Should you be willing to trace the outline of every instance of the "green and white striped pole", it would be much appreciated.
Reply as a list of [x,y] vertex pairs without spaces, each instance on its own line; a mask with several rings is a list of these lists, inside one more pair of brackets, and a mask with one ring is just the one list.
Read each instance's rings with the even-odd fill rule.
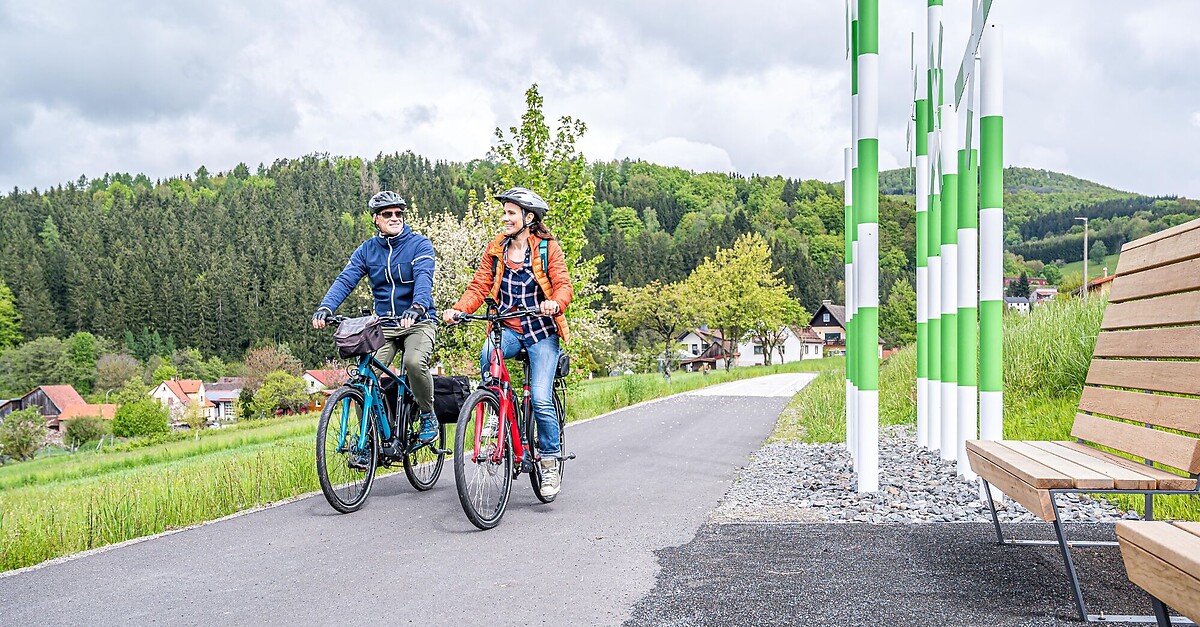
[[855,200],[858,217],[858,253],[855,258],[860,267],[856,281],[856,330],[860,336],[857,341],[859,393],[858,413],[859,421],[856,436],[859,454],[858,473],[858,489],[859,493],[879,491],[878,339],[879,335],[878,301],[879,251],[878,200],[878,123],[879,95],[878,0],[858,0],[859,10],[859,93],[858,176],[861,180]]
[[915,193],[917,240],[916,248],[917,298],[917,445],[926,448],[929,444],[928,384],[929,362],[928,310],[927,306],[928,286],[928,225],[929,182],[928,133],[929,123],[927,91],[925,74],[918,71],[918,93],[921,97],[915,99],[915,176],[916,180]]
[[847,432],[846,445],[851,454],[853,460],[854,450],[852,446],[852,427],[855,415],[853,409],[857,396],[853,381],[852,362],[849,316],[852,303],[853,270],[852,241],[853,224],[854,154],[853,148],[845,148],[844,153],[844,194],[845,214],[844,229],[845,251],[845,277],[844,281],[845,289],[846,332],[845,343],[847,348],[845,361],[846,375],[845,393],[846,397],[846,426]]
[[941,257],[942,263],[941,317],[942,353],[941,387],[942,421],[940,453],[943,460],[957,460],[957,306],[957,239],[958,181],[956,148],[958,129],[957,113],[953,104],[943,104],[941,114],[942,127],[940,149],[940,159],[942,167]]
[[[847,408],[846,430],[847,434],[847,444],[853,467],[857,472],[858,466],[857,429],[858,425],[858,356],[855,351],[858,339],[855,317],[857,302],[856,286],[859,259],[857,238],[858,208],[852,201],[849,221],[845,226],[850,238],[850,270],[845,281],[846,301],[845,307],[846,321],[846,364],[851,395]],[[850,186],[853,201],[859,198],[858,146],[859,128],[858,56],[859,34],[858,5],[856,0],[851,2],[851,118],[852,136],[851,147],[852,157]]]
[[1003,38],[1002,26],[990,25],[985,30],[981,42],[980,196],[981,266],[980,301],[980,438],[986,440],[999,440],[1003,439],[1003,258],[1003,70],[1002,62]]
[[958,330],[958,390],[957,407],[958,415],[956,453],[958,474],[969,480],[976,478],[967,460],[965,441],[977,438],[978,424],[977,380],[978,318],[977,312],[978,294],[978,154],[972,145],[970,127],[974,122],[974,72],[968,87],[970,95],[962,140],[963,149],[958,151],[959,169],[958,202]]
[[940,448],[942,418],[941,411],[941,307],[940,303],[942,267],[940,254],[941,228],[941,180],[939,166],[939,151],[940,106],[942,99],[942,87],[940,61],[940,38],[942,14],[942,0],[929,0],[927,11],[928,57],[926,114],[928,121],[927,133],[929,184],[927,253],[928,291],[923,296],[928,316],[929,355],[927,392],[928,434],[928,446],[935,450]]

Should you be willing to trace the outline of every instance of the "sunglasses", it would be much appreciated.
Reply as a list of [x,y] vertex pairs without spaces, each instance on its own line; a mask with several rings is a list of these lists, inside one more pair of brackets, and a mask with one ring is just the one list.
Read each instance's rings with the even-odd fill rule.
[[398,210],[396,211],[381,211],[378,215],[385,219],[389,219],[396,218],[403,219],[403,212]]

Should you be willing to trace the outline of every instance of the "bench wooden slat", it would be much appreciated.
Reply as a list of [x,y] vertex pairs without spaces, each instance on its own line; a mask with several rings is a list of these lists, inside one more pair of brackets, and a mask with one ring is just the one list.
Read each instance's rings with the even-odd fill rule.
[[1153,489],[1162,490],[1192,490],[1196,488],[1196,481],[1189,477],[1179,475],[1110,453],[1085,444],[1071,441],[1057,441],[1053,443],[1065,448],[1074,449],[1088,455],[1092,455],[1114,464],[1145,475],[1152,478],[1157,482]]
[[1144,329],[1102,332],[1098,335],[1092,357],[1118,357],[1189,358],[1200,358],[1200,326]]
[[1155,479],[1143,473],[1129,469],[1101,458],[1076,449],[1062,446],[1058,443],[1045,441],[1030,441],[1029,444],[1055,456],[1060,457],[1112,478],[1115,489],[1154,489],[1157,483]]
[[1194,535],[1200,537],[1200,522],[1188,521],[1173,521],[1172,524],[1177,527]]
[[1056,456],[1024,441],[1002,441],[1004,446],[1039,463],[1048,468],[1068,476],[1072,483],[1071,487],[1085,489],[1113,489],[1114,483],[1112,477],[1075,463],[1062,457]]
[[1079,405],[1080,410],[1112,416],[1192,433],[1200,433],[1200,398],[1182,397],[1131,391],[1092,387],[1085,387]]
[[[1132,328],[1161,327],[1175,325],[1194,324],[1200,321],[1200,292],[1185,292],[1140,300],[1109,304],[1105,312],[1101,328],[1105,330]],[[1132,280],[1137,277],[1125,277]]]
[[1194,220],[1123,245],[1118,264],[1117,275],[1126,275],[1164,265],[1200,256],[1200,221]]
[[1113,281],[1113,285],[1109,295],[1109,302],[1114,303],[1193,290],[1200,288],[1200,257],[1129,275],[1118,275]]
[[979,455],[1034,488],[1041,489],[1074,487],[1073,479],[1065,473],[1058,471],[1006,446],[1007,442],[970,440],[965,444],[969,452],[973,450]]
[[1087,375],[1086,384],[1142,389],[1161,392],[1200,395],[1200,362],[1175,362],[1093,359]]
[[970,444],[977,441],[968,441],[968,456],[973,471],[1043,520],[1049,522],[1054,520],[1054,512],[1048,490],[1036,489],[990,461],[975,449],[970,448]]
[[1079,413],[1074,421],[1071,436],[1141,457],[1192,473],[1200,471],[1200,439]]
[[1194,620],[1200,617],[1200,579],[1196,576],[1200,571],[1183,568],[1164,559],[1152,547],[1141,543],[1151,539],[1144,533],[1138,533],[1141,525],[1155,525],[1150,532],[1157,532],[1163,529],[1159,524],[1172,528],[1170,524],[1153,521],[1137,521],[1137,526],[1127,520],[1118,523],[1116,528],[1122,556],[1130,581],[1142,588],[1185,616]]

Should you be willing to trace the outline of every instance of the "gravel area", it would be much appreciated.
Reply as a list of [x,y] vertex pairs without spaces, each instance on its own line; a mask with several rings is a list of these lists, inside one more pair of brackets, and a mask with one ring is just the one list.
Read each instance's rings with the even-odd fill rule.
[[[906,425],[884,428],[880,444],[880,491],[863,495],[855,492],[856,478],[847,452],[842,444],[813,445],[790,443],[764,445],[752,458],[709,518],[714,523],[764,522],[862,522],[869,523],[988,522],[992,521],[978,481],[968,482],[957,476],[955,462],[941,460],[939,453],[919,448]],[[1061,519],[1103,522],[1138,518],[1136,511],[1122,511],[1106,501],[1082,495],[1068,495],[1060,499]],[[1033,522],[1041,520],[1008,498],[997,503],[1000,522]]]

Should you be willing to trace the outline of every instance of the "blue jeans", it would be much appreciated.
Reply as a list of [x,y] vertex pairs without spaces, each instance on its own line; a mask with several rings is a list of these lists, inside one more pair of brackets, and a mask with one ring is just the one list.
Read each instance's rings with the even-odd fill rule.
[[[538,445],[541,457],[545,459],[555,459],[561,456],[559,441],[560,436],[558,422],[553,400],[553,386],[559,352],[559,336],[552,336],[532,344],[522,335],[506,327],[502,329],[501,348],[505,359],[515,357],[521,347],[525,348],[529,356],[531,375],[529,383],[531,391],[531,403],[538,430]],[[486,379],[493,347],[490,333],[481,353],[481,372]]]

